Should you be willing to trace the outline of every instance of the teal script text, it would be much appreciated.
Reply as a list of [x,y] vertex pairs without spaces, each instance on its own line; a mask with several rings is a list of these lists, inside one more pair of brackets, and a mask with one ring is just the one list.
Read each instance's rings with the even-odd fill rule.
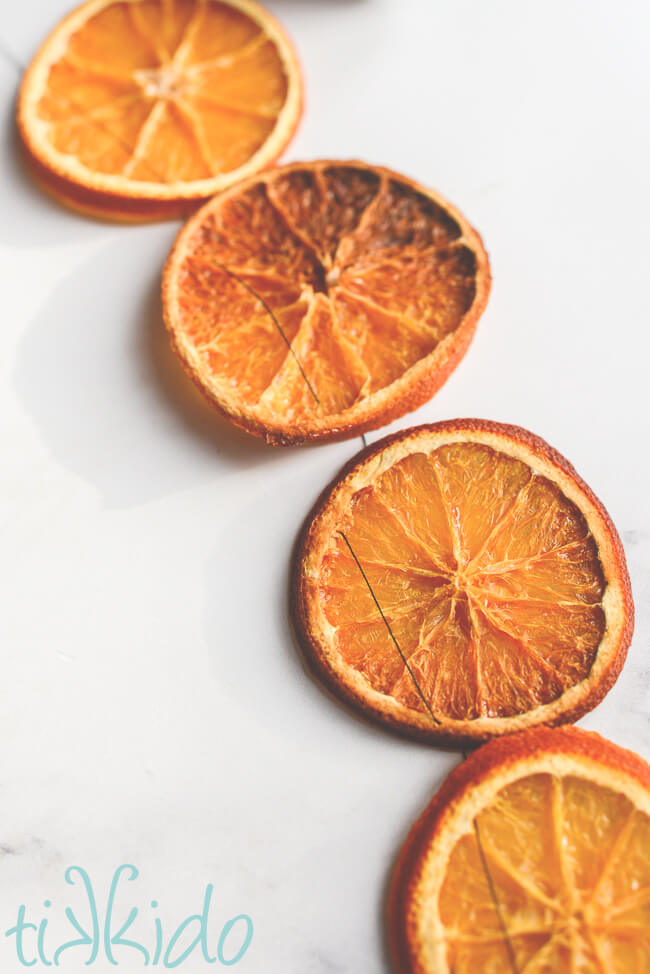
[[[250,947],[253,936],[253,922],[247,914],[236,915],[223,924],[218,935],[210,938],[208,929],[214,886],[207,884],[200,911],[187,916],[170,931],[165,931],[160,917],[156,913],[159,903],[152,899],[146,911],[133,904],[133,887],[127,885],[138,880],[139,872],[135,866],[126,864],[117,867],[112,877],[102,916],[88,871],[78,866],[70,866],[65,873],[65,882],[76,889],[83,899],[83,910],[66,906],[64,912],[70,936],[54,944],[51,930],[52,900],[44,900],[45,915],[41,918],[29,916],[24,905],[19,906],[16,921],[4,934],[14,943],[17,960],[24,967],[69,965],[78,971],[80,962],[87,967],[100,961],[133,970],[134,964],[172,969],[180,967],[188,958],[201,959],[207,964],[231,967],[243,959]],[[144,927],[149,931],[146,939],[139,931]]]

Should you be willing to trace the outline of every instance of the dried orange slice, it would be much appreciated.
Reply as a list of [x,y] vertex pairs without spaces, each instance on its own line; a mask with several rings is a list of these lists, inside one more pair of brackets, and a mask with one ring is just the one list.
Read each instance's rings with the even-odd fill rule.
[[25,75],[20,92],[17,117],[21,136],[38,180],[64,203],[95,215],[124,220],[153,219],[185,213],[216,192],[272,163],[282,152],[295,130],[302,108],[301,72],[289,40],[270,13],[253,0],[89,0],[63,20],[42,46]]
[[298,635],[309,659],[336,693],[374,718],[411,735],[442,742],[474,742],[535,725],[570,722],[597,704],[613,683],[623,663],[633,630],[633,604],[623,548],[607,512],[568,462],[542,440],[519,428],[478,420],[458,420],[410,429],[380,441],[353,459],[324,494],[307,521],[295,557],[292,584],[292,611]]
[[436,391],[465,353],[489,294],[489,264],[478,235],[457,211],[435,193],[398,174],[357,162],[322,161],[289,165],[241,183],[208,203],[182,230],[168,260],[163,280],[163,307],[173,345],[186,370],[209,400],[235,423],[275,444],[346,437],[381,425],[424,402]]
[[495,741],[478,750],[452,773],[412,830],[399,859],[389,899],[389,926],[392,949],[399,974],[629,974],[647,974],[650,970],[650,768],[641,758],[596,735],[573,728],[540,728]]

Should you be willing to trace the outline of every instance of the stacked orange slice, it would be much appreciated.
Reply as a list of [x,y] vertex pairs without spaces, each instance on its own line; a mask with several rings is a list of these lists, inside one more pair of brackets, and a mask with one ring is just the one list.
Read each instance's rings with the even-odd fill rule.
[[66,18],[47,39],[24,76],[19,98],[18,119],[20,134],[35,173],[44,186],[65,203],[92,214],[123,220],[162,218],[187,212],[203,199],[272,163],[289,142],[301,114],[302,90],[300,70],[289,40],[270,13],[253,0],[89,0]]

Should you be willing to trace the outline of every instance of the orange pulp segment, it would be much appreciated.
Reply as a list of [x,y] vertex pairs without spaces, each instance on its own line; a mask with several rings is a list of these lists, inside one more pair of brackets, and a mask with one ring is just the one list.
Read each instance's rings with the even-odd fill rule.
[[[605,584],[595,542],[580,511],[551,481],[533,472],[525,463],[480,443],[455,443],[404,458],[376,479],[371,489],[357,494],[323,561],[322,596],[328,621],[339,628],[338,645],[342,656],[372,685],[412,708],[425,709],[405,664],[396,653],[387,628],[373,608],[369,588],[353,560],[348,544],[359,559],[387,621],[399,629],[400,646],[433,712],[454,718],[509,717],[549,702],[589,672],[606,623],[601,605]],[[371,615],[379,643],[368,654],[364,641],[357,638],[357,624]]]

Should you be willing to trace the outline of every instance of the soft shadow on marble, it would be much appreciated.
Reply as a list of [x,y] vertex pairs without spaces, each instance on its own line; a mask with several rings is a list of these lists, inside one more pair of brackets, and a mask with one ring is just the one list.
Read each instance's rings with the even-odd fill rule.
[[174,227],[149,226],[123,229],[119,238],[84,262],[54,290],[24,334],[18,349],[13,376],[14,391],[34,422],[43,441],[58,462],[97,488],[108,508],[129,508],[255,465],[281,462],[283,451],[272,450],[254,438],[238,432],[204,402],[173,357],[163,325],[158,295],[161,267],[174,235]]

